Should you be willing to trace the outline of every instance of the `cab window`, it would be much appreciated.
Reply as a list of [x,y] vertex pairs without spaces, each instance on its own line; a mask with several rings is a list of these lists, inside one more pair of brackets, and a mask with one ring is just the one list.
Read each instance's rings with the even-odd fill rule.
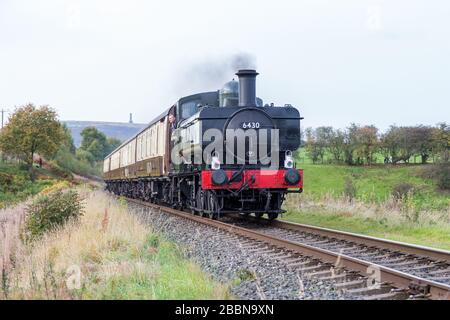
[[200,101],[189,101],[182,104],[180,109],[181,119],[186,119],[190,117],[195,114],[198,110],[197,104],[198,106],[199,102]]

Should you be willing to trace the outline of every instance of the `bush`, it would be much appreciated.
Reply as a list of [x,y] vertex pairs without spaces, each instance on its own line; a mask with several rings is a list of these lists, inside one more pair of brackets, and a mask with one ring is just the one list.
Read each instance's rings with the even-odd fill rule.
[[437,178],[439,188],[443,190],[450,190],[450,163],[443,163],[437,166],[438,168],[439,175],[438,180]]
[[450,163],[448,162],[444,162],[434,166],[433,171],[433,175],[435,180],[436,180],[438,187],[442,190],[450,190]]
[[77,192],[73,191],[62,192],[60,189],[47,195],[38,196],[26,209],[27,216],[25,224],[24,236],[26,241],[31,241],[42,236],[45,232],[50,231],[62,226],[69,221],[78,219],[83,213],[83,208],[81,201]]
[[408,196],[413,194],[414,192],[414,185],[413,185],[409,183],[400,183],[396,185],[395,185],[392,192],[392,196],[397,200],[402,200],[407,198]]
[[12,175],[5,173],[0,172],[0,190],[1,192],[5,192],[10,191],[11,185],[12,187],[14,177]]
[[356,187],[352,179],[348,178],[345,180],[344,191],[344,195],[349,201],[353,200],[356,196],[356,191],[357,193]]
[[59,167],[79,175],[85,176],[87,175],[100,176],[102,171],[95,167],[94,167],[88,162],[78,159],[75,155],[64,149],[60,149],[57,153],[54,159],[54,161]]
[[450,163],[448,162],[444,162],[424,168],[422,172],[422,177],[435,180],[438,186],[441,190],[450,190]]

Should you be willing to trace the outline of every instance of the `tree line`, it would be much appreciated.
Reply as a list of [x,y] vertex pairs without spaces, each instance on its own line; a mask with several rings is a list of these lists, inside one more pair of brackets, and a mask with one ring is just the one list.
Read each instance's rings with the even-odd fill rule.
[[68,128],[58,120],[58,115],[55,109],[45,105],[38,107],[31,103],[26,105],[19,107],[10,116],[6,125],[0,132],[0,150],[2,156],[6,155],[25,163],[29,170],[31,179],[34,180],[34,174],[33,165],[38,155],[41,160],[43,156],[47,161],[53,161],[58,166],[79,174],[85,173],[87,167],[93,167],[114,149],[121,144],[120,140],[113,138],[108,138],[94,127],[85,128],[82,132],[82,143],[80,148],[76,149],[70,132]]
[[444,122],[433,126],[418,125],[414,126],[402,126],[392,125],[387,131],[383,132],[373,125],[363,125],[352,124],[344,129],[336,129],[330,126],[324,126],[316,128],[307,128],[302,134],[302,144],[313,163],[324,163],[325,159],[329,162],[353,165],[374,164],[381,157],[382,162],[395,164],[403,162],[408,163],[411,158],[419,158],[420,163],[435,162],[443,162],[448,163],[450,151],[450,125]]

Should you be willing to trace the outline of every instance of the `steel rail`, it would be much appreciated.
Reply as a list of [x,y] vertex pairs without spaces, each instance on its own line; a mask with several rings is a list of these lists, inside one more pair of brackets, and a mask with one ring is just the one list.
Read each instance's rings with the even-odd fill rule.
[[[293,231],[309,233],[326,237],[353,242],[369,246],[385,249],[436,260],[438,262],[443,262],[450,263],[450,251],[423,246],[406,243],[398,241],[390,240],[369,236],[331,229],[280,220],[275,220],[271,221],[262,218],[258,221],[268,224],[267,225]],[[248,218],[254,219],[256,222],[256,218],[249,216]]]
[[411,288],[420,288],[426,296],[432,299],[446,300],[450,300],[450,286],[448,285],[425,279],[409,274],[387,267],[342,254],[319,248],[309,245],[278,238],[252,230],[215,220],[205,218],[167,207],[154,204],[135,199],[125,198],[129,201],[135,203],[171,214],[206,225],[254,240],[263,242],[269,245],[298,253],[302,255],[310,256],[318,259],[326,263],[332,264],[339,268],[345,268],[359,273],[366,276],[370,276],[375,272],[379,272],[379,277],[378,279],[380,283],[388,283],[401,290],[408,290]]

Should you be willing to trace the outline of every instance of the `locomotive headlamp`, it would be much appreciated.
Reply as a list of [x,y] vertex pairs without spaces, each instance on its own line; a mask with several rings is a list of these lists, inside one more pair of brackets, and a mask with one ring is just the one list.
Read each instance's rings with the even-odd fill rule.
[[294,161],[292,156],[292,152],[288,150],[287,152],[286,150],[285,156],[284,167],[287,169],[293,168],[294,166]]
[[300,179],[301,178],[299,173],[298,170],[296,170],[292,168],[291,168],[287,170],[284,175],[285,182],[290,185],[295,185],[299,183]]
[[215,156],[212,156],[211,162],[211,166],[212,170],[219,170],[220,168],[220,164],[221,166],[219,158],[217,154],[213,155]]
[[226,184],[228,181],[228,177],[226,173],[223,169],[221,169],[213,171],[212,176],[212,181],[214,185],[219,186]]

